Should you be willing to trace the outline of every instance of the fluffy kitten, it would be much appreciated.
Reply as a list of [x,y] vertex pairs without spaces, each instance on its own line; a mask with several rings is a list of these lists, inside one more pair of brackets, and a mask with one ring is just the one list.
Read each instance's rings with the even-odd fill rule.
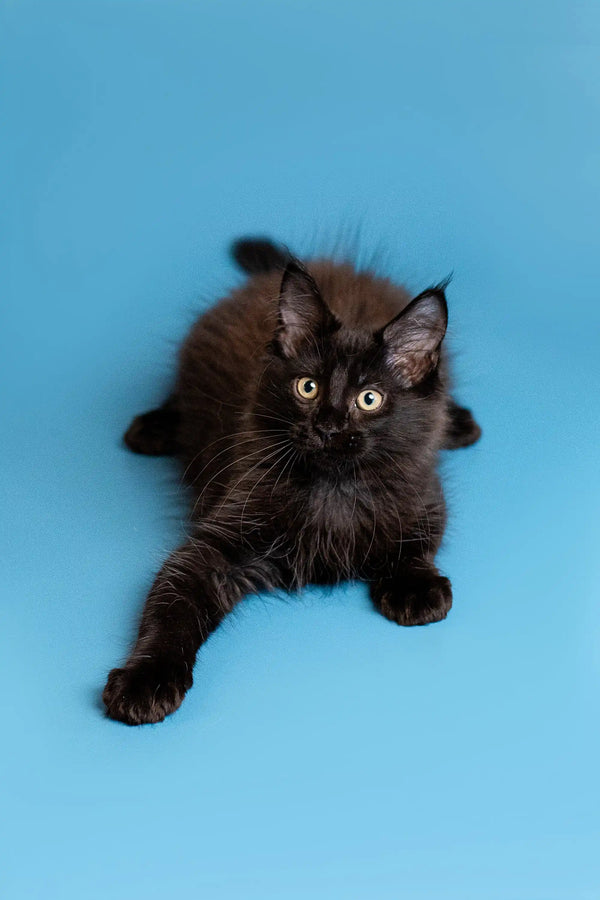
[[456,405],[448,393],[447,367],[442,348],[448,318],[443,284],[427,290],[414,299],[390,281],[328,260],[313,260],[305,266],[283,249],[265,240],[241,240],[233,246],[234,257],[251,279],[199,318],[182,347],[174,391],[162,407],[135,418],[124,438],[135,453],[177,455],[194,496],[188,540],[164,563],[147,598],[135,647],[123,667],[111,671],[103,696],[109,717],[131,724],[157,722],[178,708],[191,684],[196,651],[240,599],[250,592],[359,578],[368,583],[375,608],[400,625],[422,625],[444,619],[453,603],[450,582],[435,568],[434,559],[444,533],[445,507],[436,467],[440,449],[468,446],[481,434],[469,411]]

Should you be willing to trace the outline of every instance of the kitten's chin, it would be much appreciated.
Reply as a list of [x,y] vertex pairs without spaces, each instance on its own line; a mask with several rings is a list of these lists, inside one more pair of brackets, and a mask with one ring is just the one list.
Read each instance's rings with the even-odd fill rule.
[[314,471],[331,474],[339,474],[352,471],[361,455],[357,452],[345,452],[319,449],[319,450],[310,449],[305,451],[303,455],[308,468]]

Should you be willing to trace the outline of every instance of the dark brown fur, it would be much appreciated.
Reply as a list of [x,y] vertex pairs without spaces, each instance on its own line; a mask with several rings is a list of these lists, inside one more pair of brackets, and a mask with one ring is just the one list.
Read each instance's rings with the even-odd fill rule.
[[[441,349],[447,316],[443,287],[432,288],[415,299],[389,281],[328,260],[312,261],[307,268],[268,240],[237,242],[233,256],[252,276],[247,283],[200,317],[182,347],[174,392],[162,407],[136,418],[125,435],[126,444],[137,453],[178,455],[194,497],[189,540],[166,561],[148,597],[135,647],[124,667],[111,672],[103,695],[109,716],[131,724],[159,721],[178,707],[191,683],[197,649],[245,593],[357,578],[369,583],[374,606],[389,619],[406,626],[443,620],[452,603],[450,582],[433,565],[445,526],[445,507],[436,468],[440,448],[472,444],[481,434],[469,411],[456,405],[448,393],[447,365]],[[362,411],[354,401],[359,390],[375,388],[385,397],[380,411]],[[319,397],[309,401],[298,396],[293,383],[303,375],[319,381]]]

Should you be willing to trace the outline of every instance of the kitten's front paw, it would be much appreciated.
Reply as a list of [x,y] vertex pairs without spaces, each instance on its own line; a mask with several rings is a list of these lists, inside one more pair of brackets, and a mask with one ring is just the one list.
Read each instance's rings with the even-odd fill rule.
[[187,691],[192,684],[192,674],[186,670],[185,664],[180,663],[176,665],[169,661],[149,659],[130,663],[122,668],[115,668],[110,673],[102,696],[109,717],[130,725],[160,722],[179,707]]
[[449,579],[434,572],[409,572],[394,581],[373,586],[371,590],[373,602],[382,615],[401,626],[424,625],[443,620],[447,615],[452,605],[452,591]]

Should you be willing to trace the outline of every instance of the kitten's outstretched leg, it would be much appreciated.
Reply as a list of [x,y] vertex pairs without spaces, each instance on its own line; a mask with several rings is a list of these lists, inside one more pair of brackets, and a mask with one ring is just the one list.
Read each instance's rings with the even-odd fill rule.
[[177,432],[179,421],[179,413],[177,409],[175,398],[171,397],[159,408],[138,416],[133,420],[124,436],[124,443],[134,452],[146,455],[174,455],[178,452]]
[[460,406],[451,399],[448,404],[448,423],[444,445],[445,449],[455,449],[472,445],[480,438],[482,432],[480,427],[475,420],[470,410]]
[[245,564],[239,547],[228,545],[227,550],[219,550],[207,543],[190,540],[169,558],[159,573],[147,599],[135,647],[125,665],[110,672],[103,694],[108,716],[130,725],[159,722],[178,708],[193,681],[192,672],[198,648],[244,594],[275,586],[276,575],[265,562]]

